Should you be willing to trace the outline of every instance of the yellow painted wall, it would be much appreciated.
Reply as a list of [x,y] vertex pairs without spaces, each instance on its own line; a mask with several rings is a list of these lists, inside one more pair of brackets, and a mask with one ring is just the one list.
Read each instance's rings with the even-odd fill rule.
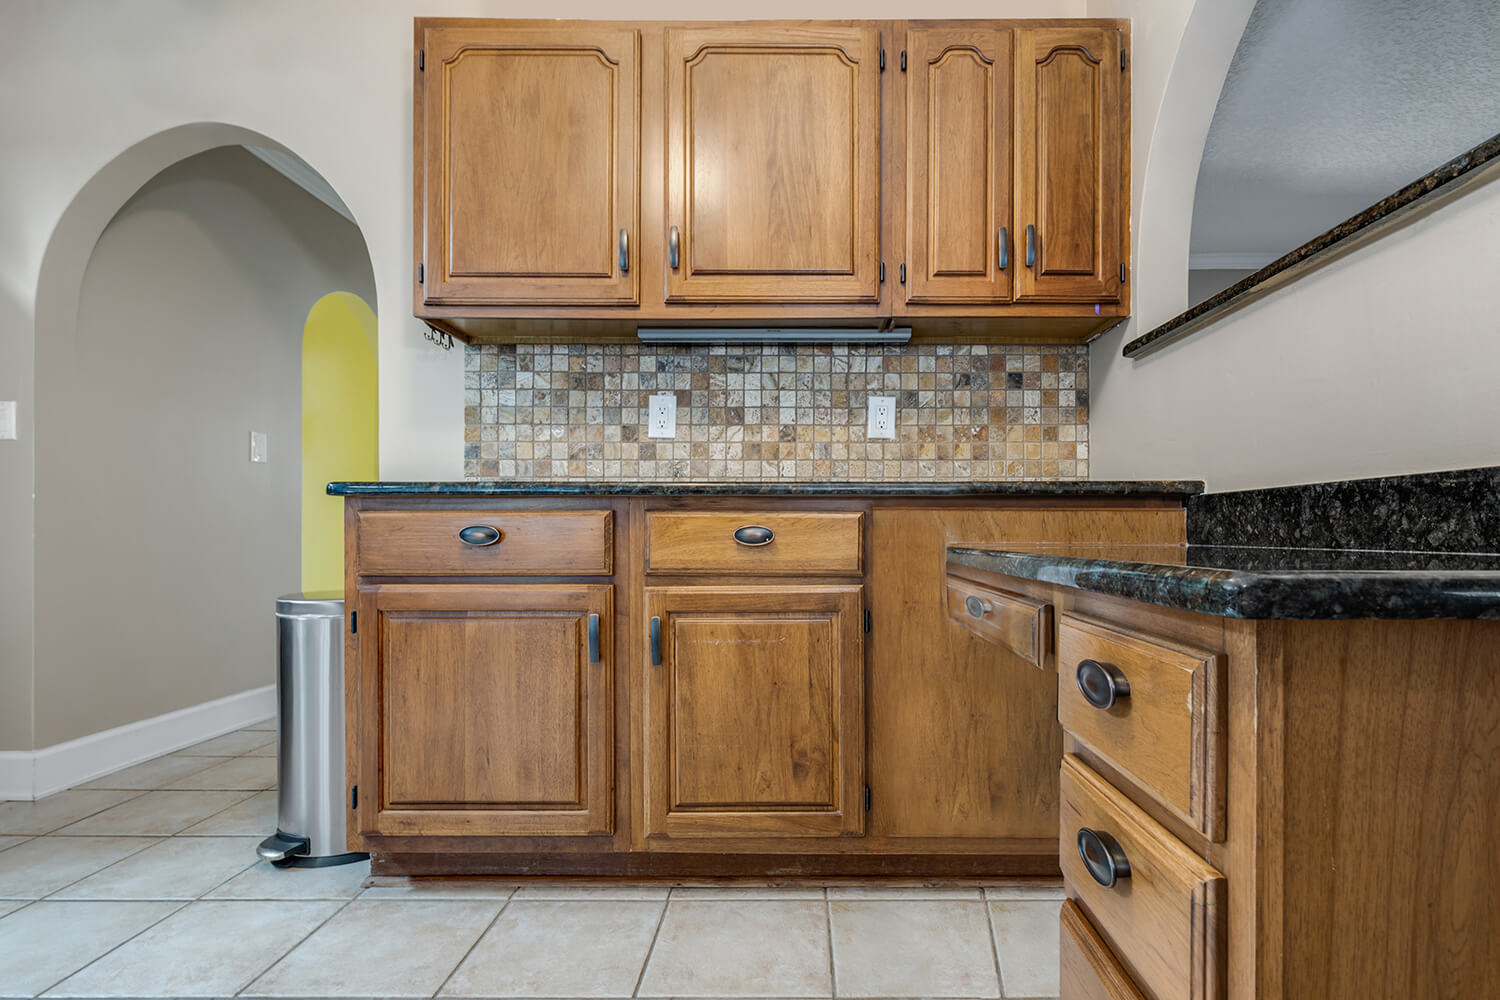
[[375,313],[357,294],[335,291],[318,300],[309,312],[304,329],[302,367],[302,590],[306,592],[343,590],[343,500],[325,493],[329,481],[378,479],[377,330]]

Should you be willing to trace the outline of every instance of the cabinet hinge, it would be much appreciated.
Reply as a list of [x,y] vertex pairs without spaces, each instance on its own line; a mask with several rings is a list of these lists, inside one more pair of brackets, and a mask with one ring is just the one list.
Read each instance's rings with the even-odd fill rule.
[[357,809],[357,805],[358,785],[351,786],[351,796],[350,801],[351,803],[350,810]]
[[1120,266],[1120,280],[1122,284],[1126,283],[1128,272],[1127,265],[1123,263]]
[[418,268],[418,280],[419,284],[423,284],[425,280],[425,268],[423,263],[419,263]]
[[900,69],[904,74],[907,70],[907,54],[906,50],[902,50],[900,54]]
[[419,63],[418,65],[419,71],[425,71],[425,50],[419,50]]
[[886,267],[885,262],[882,261],[879,266],[879,282],[884,283],[886,279]]
[[350,618],[351,634],[357,634],[357,611],[351,611]]
[[886,68],[886,53],[884,48],[881,48],[879,55],[879,71],[884,72]]
[[871,810],[872,802],[872,794],[870,786],[866,785],[864,787],[864,808],[867,813]]
[[869,609],[865,609],[864,614],[863,629],[866,634],[871,633],[872,623],[872,616]]
[[1120,54],[1120,67],[1122,71],[1125,71],[1127,66],[1127,56],[1126,51],[1123,47]]
[[905,263],[901,263],[899,270],[899,281],[902,285],[906,284],[906,267]]

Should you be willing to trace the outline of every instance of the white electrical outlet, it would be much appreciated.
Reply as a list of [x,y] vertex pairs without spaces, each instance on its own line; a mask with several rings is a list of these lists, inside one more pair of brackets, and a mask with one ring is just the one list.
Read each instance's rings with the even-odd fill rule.
[[17,401],[0,401],[0,439],[17,439]]
[[669,393],[652,394],[649,398],[648,438],[674,438],[676,433],[676,408],[677,402],[675,394]]
[[867,438],[871,440],[880,439],[895,439],[896,398],[891,396],[869,396],[868,400],[867,423]]
[[255,463],[267,463],[267,434],[264,432],[250,431],[250,462]]

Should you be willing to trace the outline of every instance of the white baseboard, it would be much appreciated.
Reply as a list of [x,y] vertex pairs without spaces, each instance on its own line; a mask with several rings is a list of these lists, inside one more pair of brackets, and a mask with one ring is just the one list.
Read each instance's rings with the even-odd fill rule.
[[36,799],[135,764],[271,717],[277,712],[276,686],[271,684],[33,751],[0,751],[0,799]]

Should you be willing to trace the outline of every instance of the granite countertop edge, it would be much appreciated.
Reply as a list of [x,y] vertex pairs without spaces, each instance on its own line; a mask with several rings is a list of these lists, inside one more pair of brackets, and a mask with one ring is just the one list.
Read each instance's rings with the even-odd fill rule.
[[1120,496],[1158,498],[1185,498],[1202,494],[1204,483],[1190,480],[1134,481],[1084,480],[1030,480],[962,482],[888,482],[792,483],[770,482],[663,482],[623,483],[558,481],[554,482],[475,480],[471,481],[329,482],[326,493],[335,496],[663,496],[892,496],[931,497],[987,495],[1000,496]]
[[976,569],[1219,617],[1266,620],[1438,619],[1500,619],[1500,570],[1403,569],[1232,569],[1071,556],[1066,554],[963,548],[948,549],[949,560]]

